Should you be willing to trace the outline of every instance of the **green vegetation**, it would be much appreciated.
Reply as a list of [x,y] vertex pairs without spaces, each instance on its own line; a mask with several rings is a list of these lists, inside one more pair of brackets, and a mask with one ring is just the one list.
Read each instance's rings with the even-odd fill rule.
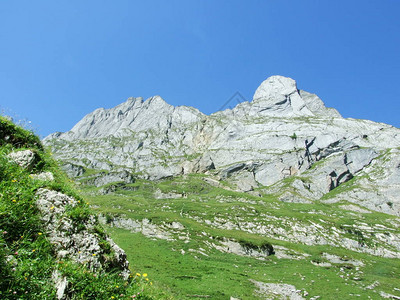
[[[376,241],[375,234],[400,233],[398,227],[392,225],[398,218],[381,213],[356,213],[340,208],[348,202],[329,204],[315,202],[310,204],[288,203],[281,202],[272,195],[256,196],[212,186],[204,180],[205,175],[195,174],[156,181],[138,180],[133,184],[118,187],[115,192],[105,195],[95,195],[100,188],[83,186],[83,192],[92,207],[105,217],[106,230],[119,245],[127,252],[128,258],[139,272],[147,272],[159,284],[170,288],[176,299],[228,299],[232,296],[241,299],[262,299],[266,296],[257,294],[255,285],[251,281],[292,284],[299,290],[308,291],[307,299],[318,295],[325,299],[347,299],[359,294],[362,298],[380,299],[380,291],[398,295],[397,287],[400,274],[400,263],[398,259],[380,257],[363,252],[363,246],[374,250],[384,244]],[[317,232],[304,232],[304,238],[317,234],[320,238],[340,232],[340,240],[346,238],[359,243],[359,252],[326,243],[307,244],[284,235],[293,231],[294,226],[305,228],[316,228]],[[244,250],[269,251],[273,248],[275,254],[258,259],[249,255],[241,256],[221,249],[226,241],[237,242]],[[133,220],[139,227],[127,229],[113,220]],[[375,230],[372,234],[359,229],[362,224],[366,224]],[[342,258],[338,263],[330,262],[325,253]],[[367,288],[375,282],[379,282],[377,289]],[[174,222],[181,224],[182,228],[173,227]],[[355,266],[352,261],[361,262]]]
[[[76,192],[72,184],[58,167],[56,162],[44,150],[37,136],[32,133],[17,126],[4,117],[0,117],[0,266],[0,299],[56,299],[56,291],[53,281],[53,272],[57,270],[61,276],[66,276],[68,281],[68,296],[72,299],[132,299],[133,294],[138,299],[169,299],[170,297],[160,289],[154,288],[148,278],[134,273],[126,280],[120,276],[118,269],[111,266],[96,270],[89,270],[86,266],[76,263],[69,259],[63,259],[57,258],[53,246],[48,240],[44,226],[40,218],[40,214],[35,202],[35,194],[38,189],[44,187],[62,192],[73,197],[78,200],[78,206],[67,208],[65,216],[77,224],[88,218],[91,213],[89,207]],[[11,152],[30,148],[36,155],[34,168],[30,170],[23,169],[8,159],[7,155]],[[37,173],[43,171],[51,171],[56,179],[52,182],[33,179],[30,173]],[[102,227],[96,226],[92,231],[102,238],[100,245],[111,254],[110,245],[105,241],[106,236]]]

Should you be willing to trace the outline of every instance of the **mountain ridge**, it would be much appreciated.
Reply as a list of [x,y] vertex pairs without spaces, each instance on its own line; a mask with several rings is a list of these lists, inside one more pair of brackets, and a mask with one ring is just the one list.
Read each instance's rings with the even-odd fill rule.
[[[209,115],[210,116],[221,113],[232,111],[238,112],[244,106],[252,105],[255,106],[263,111],[273,109],[275,105],[280,106],[287,102],[286,106],[293,106],[297,109],[297,113],[306,107],[302,114],[293,114],[298,116],[307,115],[323,115],[324,111],[328,115],[341,118],[341,116],[335,109],[326,107],[320,98],[316,95],[302,90],[298,90],[296,82],[293,79],[275,75],[268,78],[258,87],[251,102],[248,101],[240,103],[233,108],[215,112]],[[194,107],[182,105],[180,106],[173,106],[168,104],[159,94],[148,98],[144,101],[142,97],[130,97],[125,101],[112,108],[98,108],[83,117],[69,132],[76,133],[79,138],[80,125],[83,125],[85,119],[90,118],[94,121],[93,117],[98,117],[112,115],[120,121],[120,117],[133,110],[138,114],[142,110],[149,109],[154,103],[159,105],[161,110],[167,107],[177,109],[194,111],[198,115],[204,117],[208,116],[196,108]],[[45,137],[44,140],[54,137],[59,137],[64,133],[60,132],[56,132]],[[276,103],[267,103],[272,100],[273,101],[277,100]],[[115,134],[115,132],[106,133],[104,134]],[[302,98],[308,99],[304,102]],[[91,136],[82,136],[86,138]],[[289,101],[286,101],[286,96]],[[117,110],[117,115],[114,114]],[[126,124],[121,124],[122,127]],[[128,116],[132,117],[130,113]]]
[[[220,180],[229,180],[239,190],[256,194],[274,191],[273,186],[289,177],[309,176],[310,182],[298,185],[291,191],[279,192],[282,200],[300,202],[320,199],[342,184],[362,174],[374,160],[380,160],[386,151],[400,148],[400,130],[390,125],[366,120],[345,119],[333,108],[327,108],[318,96],[298,89],[295,80],[282,76],[273,76],[263,81],[255,93],[252,102],[242,102],[234,108],[207,115],[192,107],[182,106],[175,107],[167,103],[158,95],[144,101],[140,98],[131,98],[116,107],[108,109],[98,109],[87,115],[68,132],[52,134],[44,139],[44,143],[52,148],[55,155],[64,162],[67,170],[77,166],[82,168],[112,171],[128,171],[138,177],[152,180],[192,173],[206,173]],[[383,181],[378,191],[359,194],[354,201],[375,210],[400,215],[400,202],[393,191],[400,191],[400,179],[394,182],[395,188],[388,191]],[[376,180],[366,183],[373,190]],[[394,175],[398,168],[388,165]],[[371,194],[373,205],[369,205]]]

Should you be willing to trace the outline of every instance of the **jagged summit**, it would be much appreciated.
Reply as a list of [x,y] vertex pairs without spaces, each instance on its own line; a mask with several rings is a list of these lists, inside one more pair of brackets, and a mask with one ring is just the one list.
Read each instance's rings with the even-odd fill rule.
[[336,117],[340,118],[342,116],[334,109],[330,108],[326,108],[322,100],[315,95],[298,90],[296,81],[290,78],[281,76],[272,76],[261,83],[254,94],[252,104],[257,113],[260,114],[274,116],[284,116],[288,117],[293,116],[317,116]]

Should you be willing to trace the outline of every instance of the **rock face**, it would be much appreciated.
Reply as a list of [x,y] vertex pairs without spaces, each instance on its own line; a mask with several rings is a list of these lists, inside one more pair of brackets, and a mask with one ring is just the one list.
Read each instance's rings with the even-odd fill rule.
[[[79,263],[86,264],[89,268],[94,269],[117,267],[121,270],[121,274],[126,277],[129,275],[129,264],[126,258],[126,253],[110,239],[105,240],[113,251],[106,252],[101,245],[102,242],[94,230],[98,222],[94,215],[90,215],[80,221],[79,226],[74,223],[74,219],[65,217],[67,207],[76,207],[77,201],[73,198],[56,191],[40,188],[36,194],[37,199],[36,203],[42,215],[42,220],[46,226],[48,239],[54,245],[58,258],[69,257]],[[113,254],[107,256],[110,252]]]
[[[52,134],[44,139],[44,143],[50,147],[57,158],[69,166],[71,175],[82,175],[82,168],[118,172],[124,171],[139,177],[152,180],[191,173],[206,173],[215,178],[231,181],[240,190],[250,192],[262,186],[264,192],[277,194],[282,201],[307,202],[320,199],[328,201],[347,200],[374,210],[392,214],[400,215],[400,200],[397,196],[400,191],[400,180],[398,156],[400,144],[400,130],[392,126],[367,120],[345,119],[333,108],[327,108],[318,96],[298,89],[295,80],[280,76],[272,76],[263,82],[256,91],[252,101],[239,104],[235,108],[217,112],[208,116],[191,107],[174,107],[168,104],[159,96],[151,97],[145,101],[141,98],[130,98],[124,103],[110,109],[98,109],[86,116],[68,132]],[[350,189],[336,189],[345,183]],[[104,179],[101,184],[108,183]]]

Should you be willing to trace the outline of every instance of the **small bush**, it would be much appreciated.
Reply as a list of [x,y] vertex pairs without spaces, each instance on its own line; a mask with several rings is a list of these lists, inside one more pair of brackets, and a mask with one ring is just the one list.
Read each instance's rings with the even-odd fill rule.
[[24,129],[16,125],[6,118],[1,116],[0,117],[0,146],[7,144],[12,144],[16,148],[33,148],[43,150],[43,147],[39,139],[34,133]]

